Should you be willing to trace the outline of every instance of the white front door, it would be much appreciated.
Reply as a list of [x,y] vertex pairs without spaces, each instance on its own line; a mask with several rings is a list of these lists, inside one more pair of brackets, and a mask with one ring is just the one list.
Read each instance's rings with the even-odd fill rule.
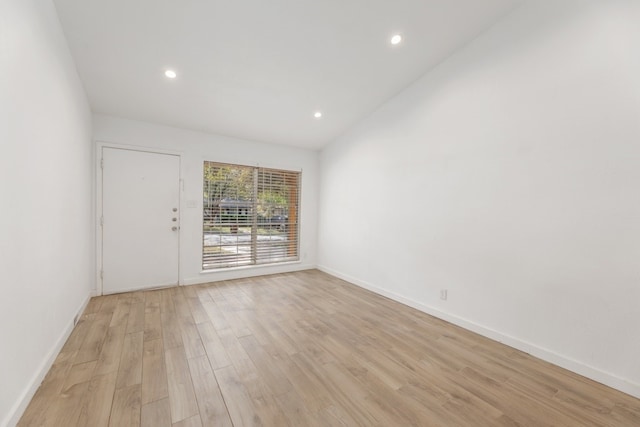
[[102,147],[102,293],[108,294],[139,289],[176,285],[179,279],[180,171],[180,156],[141,151]]

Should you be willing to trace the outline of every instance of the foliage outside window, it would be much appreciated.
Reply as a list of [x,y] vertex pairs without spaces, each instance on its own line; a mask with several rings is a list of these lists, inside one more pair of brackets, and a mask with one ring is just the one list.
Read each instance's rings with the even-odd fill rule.
[[211,162],[205,161],[204,166],[203,242],[203,270],[292,261],[299,259],[298,239],[299,233],[298,223],[300,190],[300,173],[289,171]]

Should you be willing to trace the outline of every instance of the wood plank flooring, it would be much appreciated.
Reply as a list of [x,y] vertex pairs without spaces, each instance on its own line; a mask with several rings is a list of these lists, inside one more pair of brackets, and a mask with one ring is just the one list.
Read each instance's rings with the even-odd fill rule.
[[640,426],[640,401],[617,391],[317,271],[300,272],[194,286],[122,294],[93,298],[21,419],[19,426],[185,426],[586,426]]

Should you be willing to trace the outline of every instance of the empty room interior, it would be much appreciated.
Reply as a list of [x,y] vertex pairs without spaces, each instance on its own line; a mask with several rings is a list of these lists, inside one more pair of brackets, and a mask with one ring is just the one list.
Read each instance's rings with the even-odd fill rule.
[[94,0],[0,0],[1,285],[0,310],[0,426],[640,426],[640,2],[633,0],[278,0],[210,1]]

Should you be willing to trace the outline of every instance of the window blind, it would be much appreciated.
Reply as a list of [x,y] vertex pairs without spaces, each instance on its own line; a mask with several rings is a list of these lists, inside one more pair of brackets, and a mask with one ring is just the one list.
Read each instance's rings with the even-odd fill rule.
[[299,222],[300,172],[228,164],[204,161],[203,241],[203,270],[283,262],[299,259]]

